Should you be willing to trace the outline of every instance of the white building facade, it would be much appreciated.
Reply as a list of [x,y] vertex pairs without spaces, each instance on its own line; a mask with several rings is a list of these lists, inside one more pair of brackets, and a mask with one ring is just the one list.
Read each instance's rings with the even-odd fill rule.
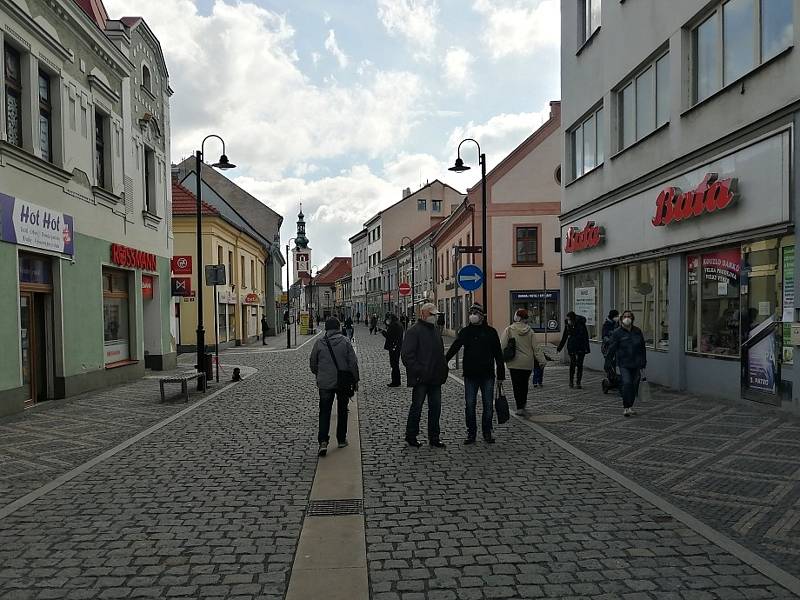
[[354,319],[358,316],[363,319],[367,313],[366,302],[367,279],[366,275],[368,268],[368,235],[366,230],[363,230],[358,233],[349,239],[351,246],[352,268],[351,305],[352,309],[351,313]]
[[608,0],[562,1],[562,122],[564,127],[563,188],[561,224],[563,308],[586,316],[593,343],[587,364],[601,369],[600,328],[609,309],[633,309],[648,346],[648,379],[674,388],[731,399],[743,398],[799,409],[800,368],[795,368],[791,325],[799,320],[794,298],[800,273],[796,267],[794,233],[797,210],[795,132],[800,104],[800,58],[792,50],[799,30],[800,2],[793,0],[737,0],[705,4],[687,0],[620,2]]

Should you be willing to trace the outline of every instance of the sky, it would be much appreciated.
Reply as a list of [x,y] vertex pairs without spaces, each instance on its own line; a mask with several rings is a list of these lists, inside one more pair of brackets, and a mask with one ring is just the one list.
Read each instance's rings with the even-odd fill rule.
[[[334,256],[350,256],[349,237],[358,232],[367,219],[401,198],[403,188],[416,189],[437,178],[464,192],[479,178],[475,146],[464,146],[463,159],[475,169],[459,174],[449,172],[461,139],[474,136],[480,143],[490,169],[548,118],[550,101],[559,99],[559,0],[104,0],[111,19],[141,15],[160,40],[170,74],[173,163],[191,155],[205,136],[214,132],[225,139],[227,155],[237,168],[224,174],[284,217],[282,245],[294,235],[300,201],[305,212],[313,263],[321,268]],[[222,148],[206,143],[207,162],[215,161]]]

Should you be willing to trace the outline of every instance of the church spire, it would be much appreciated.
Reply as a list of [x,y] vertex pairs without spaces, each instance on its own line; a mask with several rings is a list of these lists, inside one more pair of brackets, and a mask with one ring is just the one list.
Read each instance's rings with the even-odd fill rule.
[[300,212],[298,213],[297,230],[295,242],[296,247],[302,249],[306,249],[308,246],[308,239],[306,235],[304,215],[302,211],[302,203],[300,203]]

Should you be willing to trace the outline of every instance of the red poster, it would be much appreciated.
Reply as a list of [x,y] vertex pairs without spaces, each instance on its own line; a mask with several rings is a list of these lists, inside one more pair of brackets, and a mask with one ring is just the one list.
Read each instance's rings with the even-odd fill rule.
[[153,289],[154,279],[152,276],[146,275],[142,275],[142,295],[144,299],[152,299],[154,295]]

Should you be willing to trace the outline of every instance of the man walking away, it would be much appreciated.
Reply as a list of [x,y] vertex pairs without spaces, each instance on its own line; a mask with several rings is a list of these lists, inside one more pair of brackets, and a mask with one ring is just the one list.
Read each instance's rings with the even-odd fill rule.
[[266,338],[268,334],[269,328],[268,322],[266,316],[264,315],[261,320],[262,340],[262,345],[266,345]]
[[370,316],[369,327],[370,334],[377,334],[378,325],[377,324],[378,318],[377,320],[377,315],[373,313],[371,317]]
[[[448,362],[462,347],[464,348],[463,371],[465,386],[465,411],[467,431],[467,437],[464,443],[468,445],[475,443],[477,432],[476,408],[478,391],[480,390],[483,404],[482,425],[482,433],[486,443],[495,443],[492,435],[495,368],[498,382],[505,379],[505,369],[500,341],[497,331],[486,323],[483,307],[476,302],[469,309],[469,324],[460,330],[456,339],[449,349],[445,358]],[[526,377],[530,374],[528,370]]]
[[404,314],[400,316],[400,323],[404,331],[407,329],[408,320],[405,314]]
[[621,393],[623,401],[623,416],[628,417],[635,415],[633,407],[637,395],[643,369],[645,369],[647,365],[645,340],[642,331],[633,324],[635,318],[632,311],[626,310],[622,315],[620,327],[615,330],[611,337],[607,354],[610,359],[615,359],[621,375]]
[[570,311],[565,322],[565,329],[557,350],[560,353],[565,345],[570,359],[569,378],[569,387],[572,388],[582,389],[581,381],[582,381],[584,359],[586,354],[590,353],[589,336],[585,317],[576,315],[573,311]]
[[354,324],[352,318],[348,316],[344,322],[344,329],[348,340],[352,342],[354,334]]
[[310,369],[315,376],[320,398],[319,407],[319,428],[318,432],[319,456],[326,456],[329,439],[330,422],[334,398],[337,400],[337,439],[339,448],[347,447],[347,427],[349,395],[339,390],[339,382],[338,371],[349,371],[353,376],[357,389],[359,378],[359,371],[356,355],[351,344],[341,333],[339,321],[335,318],[330,318],[325,323],[325,335],[316,341],[310,356]]
[[440,438],[441,386],[447,381],[448,369],[444,354],[443,341],[436,327],[436,319],[438,311],[433,303],[424,303],[420,310],[420,317],[414,326],[409,329],[403,341],[401,353],[402,361],[407,371],[407,386],[412,388],[412,402],[408,415],[405,439],[409,446],[420,447],[421,443],[417,439],[423,403],[428,400],[428,439],[431,446],[438,448],[446,447]]
[[392,314],[387,314],[385,322],[387,328],[381,332],[385,339],[384,349],[388,351],[391,370],[391,381],[387,387],[399,387],[401,384],[401,378],[399,365],[403,339],[403,330],[396,315]]
[[506,348],[512,339],[515,350],[514,357],[507,362],[511,378],[515,401],[518,415],[525,415],[528,393],[528,384],[535,361],[535,345],[534,335],[528,323],[529,316],[527,309],[518,309],[514,316],[514,322],[505,329],[500,340],[501,348]]

